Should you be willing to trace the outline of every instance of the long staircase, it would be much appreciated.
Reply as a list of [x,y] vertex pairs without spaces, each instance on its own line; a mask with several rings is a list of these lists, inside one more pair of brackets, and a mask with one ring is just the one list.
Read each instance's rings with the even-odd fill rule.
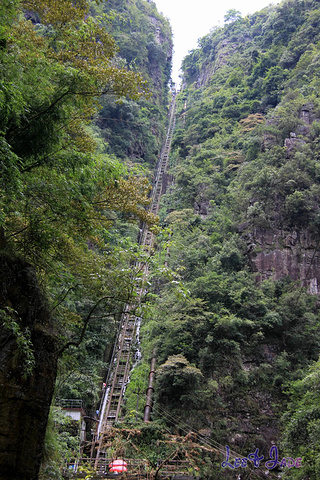
[[[166,134],[157,168],[152,194],[152,200],[150,209],[153,214],[158,214],[161,197],[166,191],[167,187],[167,173],[171,143],[176,121],[175,111],[176,101],[176,95],[174,92],[169,111],[169,121]],[[152,233],[144,226],[140,240],[140,244],[150,248],[152,248],[154,239]]]
[[[135,342],[141,319],[135,315],[135,307],[131,305],[127,305],[121,319],[113,352],[102,398],[98,424],[92,450],[92,455],[96,469],[100,469],[104,463],[103,458],[104,454],[103,450],[104,438],[108,431],[121,416],[121,410],[126,386],[129,380],[129,374],[134,361],[134,356],[133,345]],[[159,160],[152,193],[152,198],[150,210],[153,214],[158,214],[161,195],[166,192],[167,180],[167,171],[172,137],[175,125],[175,109],[176,95],[174,91],[168,115],[169,116],[166,137],[161,152]],[[154,243],[154,236],[144,224],[140,237],[139,243],[151,251]],[[145,277],[148,275],[147,264],[137,266],[143,271]],[[138,299],[143,294],[141,285],[137,287]]]

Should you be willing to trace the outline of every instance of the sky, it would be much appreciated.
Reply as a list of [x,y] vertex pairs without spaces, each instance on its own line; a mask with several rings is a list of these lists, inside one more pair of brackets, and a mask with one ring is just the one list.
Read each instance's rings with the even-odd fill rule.
[[174,83],[180,84],[179,71],[182,59],[187,55],[189,51],[197,47],[198,39],[209,33],[214,26],[224,26],[224,16],[228,10],[235,9],[245,16],[250,13],[254,13],[271,4],[277,4],[280,0],[154,0],[157,6],[158,11],[168,18],[173,29],[174,41],[174,51],[172,76]]

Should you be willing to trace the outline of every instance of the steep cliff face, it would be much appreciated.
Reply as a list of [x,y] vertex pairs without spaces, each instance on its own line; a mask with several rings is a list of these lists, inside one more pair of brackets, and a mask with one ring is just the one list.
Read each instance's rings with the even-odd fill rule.
[[[248,261],[259,282],[269,277],[276,280],[288,276],[314,294],[318,294],[319,271],[317,245],[317,236],[319,189],[318,163],[319,113],[318,99],[314,89],[317,81],[315,76],[317,53],[310,45],[305,52],[297,46],[298,39],[306,44],[311,41],[310,34],[311,24],[316,43],[319,35],[315,27],[315,20],[319,15],[316,3],[311,1],[299,4],[300,14],[299,23],[276,42],[271,39],[271,32],[278,32],[278,25],[293,21],[296,15],[292,2],[286,0],[277,8],[271,7],[247,18],[239,18],[221,29],[216,29],[199,41],[201,48],[192,52],[184,61],[184,85],[183,102],[189,108],[181,108],[181,123],[184,129],[183,139],[180,143],[180,155],[197,176],[197,180],[189,180],[180,173],[185,171],[184,160],[180,161],[178,184],[190,192],[189,202],[203,219],[224,203],[224,193],[236,192],[228,204],[235,223],[243,226],[247,220],[245,240],[249,245]],[[288,47],[292,51],[291,62],[283,60],[288,57]]]
[[0,254],[0,308],[2,324],[0,334],[0,401],[1,405],[0,416],[1,429],[0,442],[0,479],[29,480],[37,478],[41,460],[47,421],[55,383],[57,359],[57,343],[52,326],[52,322],[45,299],[39,287],[34,270],[28,263],[18,259],[13,259],[8,255]]
[[115,154],[121,158],[145,163],[149,165],[155,165],[164,133],[164,127],[167,110],[172,57],[172,31],[169,23],[163,16],[158,13],[154,3],[143,0],[133,0],[129,2],[105,2],[98,10],[102,8],[104,13],[112,15],[107,27],[108,31],[113,35],[119,47],[118,57],[120,62],[125,63],[131,69],[139,71],[143,76],[150,90],[150,97],[139,102],[126,101],[121,105],[109,98],[102,102],[102,110],[96,120],[102,135],[107,141],[109,145],[109,152]]
[[310,294],[320,295],[320,258],[319,243],[310,232],[301,230],[284,231],[275,229],[273,230],[265,230],[261,228],[254,228],[250,233],[245,236],[248,246],[248,257],[250,261],[252,272],[256,273],[256,279],[260,282],[267,279],[271,279],[275,281],[288,277],[308,290]]
[[[286,200],[282,200],[275,208],[274,217],[278,217],[270,229],[255,227],[244,235],[248,245],[248,256],[253,273],[257,272],[256,279],[260,282],[266,279],[271,279],[277,281],[287,276],[308,290],[310,294],[320,295],[320,260],[319,243],[316,234],[311,230],[297,227],[293,228],[286,227],[284,220],[279,213]],[[312,128],[319,120],[314,110],[314,104],[308,102],[299,109],[297,122],[283,142],[284,152],[287,159],[292,159],[300,151],[314,140],[311,133]],[[279,145],[279,141],[275,135],[266,133],[262,145],[263,150]],[[274,114],[266,124],[277,128],[277,108]],[[296,181],[288,179],[288,183]],[[283,222],[283,228],[278,227]],[[245,226],[238,229],[241,231]]]
[[147,47],[148,53],[148,62],[149,60],[148,70],[154,86],[153,92],[158,94],[158,100],[161,105],[165,102],[164,94],[166,90],[166,86],[169,82],[171,69],[172,55],[172,48],[171,31],[165,21],[158,15],[157,16],[148,15],[147,18],[154,31],[154,40],[149,42]]

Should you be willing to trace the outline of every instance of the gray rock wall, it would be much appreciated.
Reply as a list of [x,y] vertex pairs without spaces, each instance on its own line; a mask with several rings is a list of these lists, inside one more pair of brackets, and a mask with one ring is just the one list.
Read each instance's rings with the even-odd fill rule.
[[320,246],[318,241],[311,236],[309,232],[303,231],[265,230],[261,228],[254,228],[252,233],[246,235],[248,247],[248,254],[252,271],[257,273],[257,280],[260,281],[270,278],[276,281],[288,276],[293,280],[300,282],[302,286],[307,288],[310,293],[320,295]]

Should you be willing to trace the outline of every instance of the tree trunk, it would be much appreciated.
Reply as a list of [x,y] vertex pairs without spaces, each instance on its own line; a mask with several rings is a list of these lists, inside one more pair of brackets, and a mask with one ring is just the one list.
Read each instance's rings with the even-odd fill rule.
[[[0,252],[0,414],[0,480],[37,480],[40,465],[48,416],[54,388],[57,366],[57,339],[54,333],[53,324],[45,299],[39,287],[34,269],[25,261]],[[27,376],[27,360],[34,355],[34,367],[31,373]],[[26,329],[29,333],[30,341],[29,345],[20,341],[27,338]]]

